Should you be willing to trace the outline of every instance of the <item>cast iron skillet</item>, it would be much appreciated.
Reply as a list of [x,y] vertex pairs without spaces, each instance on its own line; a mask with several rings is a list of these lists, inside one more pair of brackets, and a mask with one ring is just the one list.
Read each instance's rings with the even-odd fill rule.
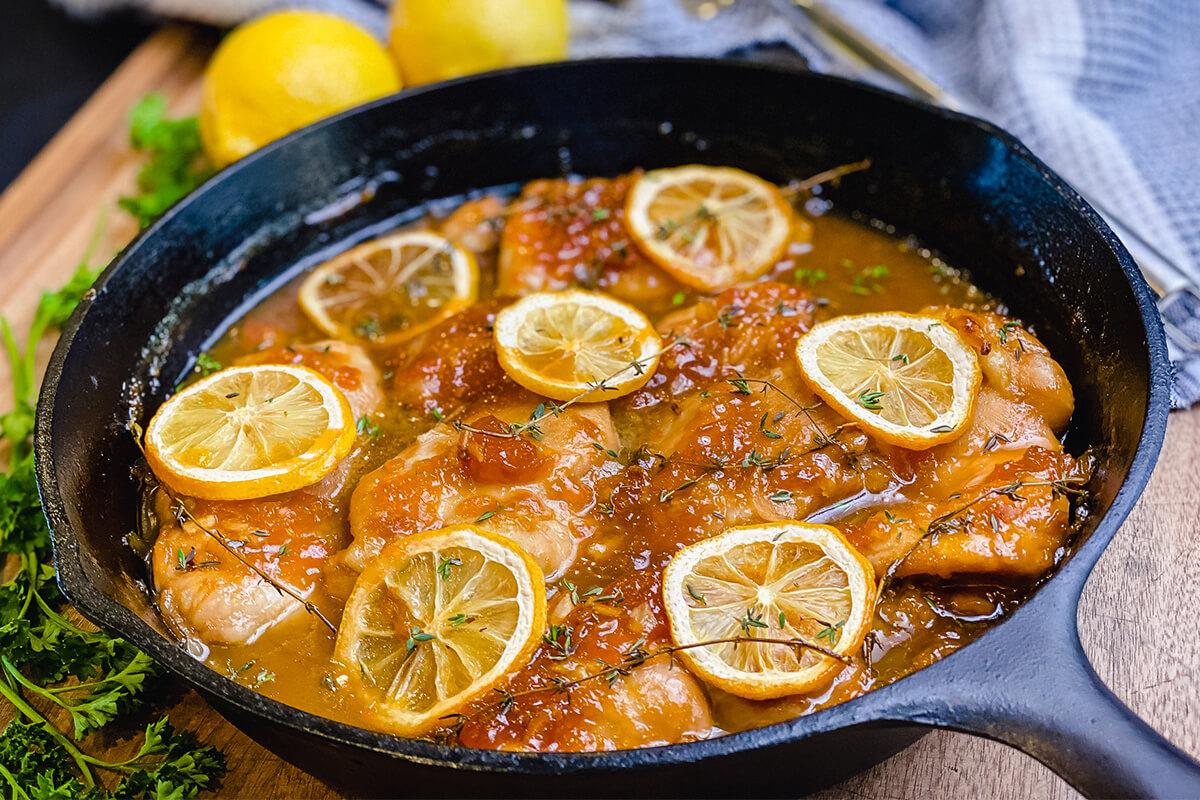
[[[1166,422],[1168,363],[1152,296],[1125,250],[1091,208],[1012,137],[984,123],[845,81],[772,68],[717,61],[636,59],[571,63],[509,71],[400,94],[311,127],[234,165],[170,211],[120,256],[71,319],[55,352],[37,409],[37,466],[63,590],[87,618],[126,637],[205,695],[221,712],[279,755],[336,783],[378,794],[798,794],[838,781],[897,752],[934,725],[980,734],[1020,747],[1089,795],[1175,796],[1200,794],[1200,766],[1137,719],[1100,683],[1079,646],[1076,603],[1088,574],[1142,490],[1154,465]],[[137,452],[124,423],[145,421],[200,352],[242,311],[297,271],[393,224],[421,203],[486,187],[565,173],[602,174],[692,162],[735,165],[780,182],[865,157],[875,160],[870,172],[848,178],[832,193],[838,207],[883,220],[933,246],[1032,325],[1066,368],[1079,404],[1067,441],[1072,451],[1093,447],[1100,466],[1079,546],[1029,602],[966,649],[891,686],[811,716],[705,742],[603,754],[517,754],[438,746],[357,729],[284,706],[228,680],[189,656],[167,636],[146,591],[146,570],[124,540],[135,524]]]

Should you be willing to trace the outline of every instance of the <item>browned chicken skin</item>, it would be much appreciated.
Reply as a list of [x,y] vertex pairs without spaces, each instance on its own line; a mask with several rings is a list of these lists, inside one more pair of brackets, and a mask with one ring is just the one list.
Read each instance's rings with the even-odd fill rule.
[[521,295],[536,291],[557,290],[575,286],[597,289],[641,306],[663,307],[681,286],[634,247],[623,225],[625,197],[632,175],[610,179],[567,180],[563,179],[536,180],[528,183],[514,204],[501,237],[497,293]]
[[[247,320],[230,364],[298,363],[323,373],[347,395],[355,413],[383,421],[386,434],[373,444],[368,435],[338,470],[313,487],[260,501],[185,501],[202,523],[244,543],[242,555],[273,578],[336,608],[362,570],[389,541],[455,523],[472,523],[509,537],[533,556],[547,577],[550,628],[532,660],[506,679],[504,709],[491,693],[467,707],[457,737],[464,745],[509,750],[574,751],[621,749],[689,741],[783,719],[852,697],[944,656],[981,630],[961,621],[1001,614],[1065,554],[1072,531],[1070,494],[1090,474],[1090,459],[1065,453],[1059,439],[1075,407],[1065,373],[1032,332],[998,313],[940,305],[924,310],[958,330],[979,356],[983,380],[968,428],[955,440],[918,453],[882,443],[840,415],[811,392],[792,357],[797,340],[817,322],[865,290],[873,308],[892,307],[891,298],[854,279],[896,244],[880,236],[857,264],[821,249],[824,232],[850,235],[824,220],[800,221],[814,248],[774,266],[772,278],[695,298],[638,251],[624,230],[624,200],[635,174],[609,179],[533,181],[512,201],[489,195],[465,203],[434,225],[480,258],[484,298],[394,350],[369,352],[348,342],[318,341],[302,320]],[[652,651],[672,644],[661,595],[661,571],[680,547],[742,524],[806,518],[837,525],[891,585],[876,610],[871,663],[859,658],[818,691],[769,702],[742,700],[708,685],[665,655],[619,675],[604,675],[634,648]],[[519,295],[569,287],[603,290],[649,313],[668,347],[645,387],[608,403],[555,405],[513,383],[496,358],[492,329],[496,313]],[[229,654],[295,645],[283,636],[305,618],[295,599],[281,595],[189,521],[179,525],[160,498],[161,532],[151,557],[160,606],[175,628]],[[933,288],[900,308],[968,301]],[[267,689],[303,706],[312,690],[290,684]],[[527,422],[541,404],[538,435],[511,436],[511,424]],[[338,717],[369,726],[371,717],[338,705]],[[840,281],[846,291],[831,303],[816,299]],[[912,276],[929,281],[927,265],[913,257]],[[319,694],[320,704],[345,703],[345,696]],[[567,693],[545,690],[562,682],[573,684]]]
[[[394,537],[484,518],[488,528],[510,537],[532,554],[550,580],[558,577],[573,563],[579,541],[595,532],[588,513],[596,501],[594,486],[603,474],[615,466],[604,451],[618,445],[605,405],[570,408],[547,425],[545,435],[538,441],[498,438],[441,425],[419,437],[412,446],[360,480],[350,503],[350,521],[354,542],[341,560],[357,572]],[[470,418],[472,428],[501,432],[499,421],[514,422],[528,418],[527,409],[508,407]]]

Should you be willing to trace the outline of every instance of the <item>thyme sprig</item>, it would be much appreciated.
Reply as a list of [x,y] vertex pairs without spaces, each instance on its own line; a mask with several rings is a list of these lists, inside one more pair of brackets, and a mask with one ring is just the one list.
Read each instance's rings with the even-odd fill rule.
[[808,452],[813,452],[832,446],[842,451],[852,468],[857,469],[858,460],[856,454],[852,453],[836,436],[846,428],[858,425],[852,421],[840,424],[830,432],[825,430],[812,414],[815,409],[820,407],[820,402],[809,405],[804,404],[771,380],[747,377],[735,371],[736,377],[726,381],[734,387],[735,393],[750,394],[749,385],[761,385],[763,392],[774,391],[798,409],[806,418],[814,433],[813,448]]
[[[600,658],[595,659],[602,668],[572,680],[558,676],[550,677],[550,683],[515,692],[502,688],[493,690],[500,696],[500,700],[482,707],[470,714],[454,713],[440,717],[456,735],[466,722],[488,712],[505,713],[518,698],[548,692],[570,696],[570,692],[579,686],[602,679],[611,684],[653,660],[682,651],[722,644],[770,644],[790,646],[798,650],[809,650],[849,666],[854,666],[854,659],[819,644],[799,638],[779,638],[739,635],[677,645],[666,645],[648,650],[641,638],[624,651],[620,662],[612,663]],[[561,635],[561,630],[555,633]]]
[[[935,539],[939,535],[961,529],[964,523],[962,516],[980,503],[992,497],[1003,496],[1018,502],[1026,501],[1026,497],[1020,493],[1022,489],[1031,488],[1050,487],[1055,494],[1077,497],[1085,495],[1086,491],[1080,487],[1088,482],[1086,477],[1071,477],[1062,479],[1027,481],[1019,479],[998,487],[993,487],[980,493],[970,500],[930,521],[920,537],[898,558],[891,563],[877,584],[875,605],[877,609],[882,600],[886,589],[891,585],[898,570],[925,541]],[[870,654],[874,644],[874,629],[863,642],[863,657],[869,669],[873,666]],[[989,523],[994,530],[997,526],[994,515],[989,515]]]
[[[206,525],[197,518],[177,494],[164,483],[155,480],[156,488],[164,493],[170,502],[174,515],[179,522],[190,521],[200,530],[215,541],[229,554],[282,595],[286,595],[303,606],[306,612],[315,617],[332,632],[337,633],[337,628],[314,603],[307,599],[290,586],[275,579],[239,552],[239,547],[242,543],[228,538],[217,530]],[[143,444],[143,430],[137,422],[131,422],[129,426],[136,445],[145,458]]]
[[817,173],[801,181],[790,183],[780,191],[786,196],[791,198],[799,194],[811,192],[816,186],[838,180],[843,177],[851,174],[867,170],[873,165],[870,158],[858,161],[840,165]]

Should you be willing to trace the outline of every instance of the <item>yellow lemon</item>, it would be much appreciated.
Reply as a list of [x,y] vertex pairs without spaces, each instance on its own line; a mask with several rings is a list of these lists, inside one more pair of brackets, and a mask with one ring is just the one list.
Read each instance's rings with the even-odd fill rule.
[[976,354],[958,332],[935,317],[891,312],[841,316],[818,324],[798,340],[795,353],[802,375],[814,391],[840,414],[880,440],[912,450],[923,450],[958,437],[970,422],[982,375]]
[[533,656],[546,629],[545,579],[535,560],[508,539],[473,525],[459,525],[402,537],[384,548],[358,578],[347,602],[338,634],[334,657],[350,669],[350,678],[369,699],[380,724],[396,734],[416,736],[434,727],[475,698],[499,688],[510,675],[524,667]]
[[[815,690],[829,683],[841,667],[840,662],[816,649],[795,645],[807,643],[846,658],[859,651],[872,622],[876,596],[875,576],[871,565],[834,527],[798,521],[782,521],[734,528],[681,549],[670,559],[663,577],[663,596],[674,642],[688,648],[677,653],[696,675],[731,694],[750,699],[770,699]],[[766,639],[770,642],[754,643],[749,639]]]
[[305,367],[282,365],[257,365],[224,369],[175,394],[160,407],[146,428],[145,445],[147,461],[155,475],[174,490],[190,496],[218,500],[256,499],[309,486],[323,479],[349,452],[355,440],[355,424],[348,401],[339,389],[318,373]]
[[221,43],[205,71],[199,127],[206,152],[215,165],[225,165],[286,134],[325,117],[370,100],[398,91],[402,84],[387,51],[369,33],[337,16],[318,12],[286,11],[264,16],[238,27]]
[[396,0],[392,10],[390,44],[405,81],[410,84],[422,84],[498,68],[560,60],[566,57],[568,35],[566,0]]

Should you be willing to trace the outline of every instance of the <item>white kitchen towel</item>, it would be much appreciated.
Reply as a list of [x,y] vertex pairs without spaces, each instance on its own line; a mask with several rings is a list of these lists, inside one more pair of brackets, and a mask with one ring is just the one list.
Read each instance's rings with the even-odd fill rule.
[[[979,114],[1009,130],[1083,192],[1118,215],[1183,271],[1171,274],[1153,273],[1160,289],[1200,284],[1200,37],[1200,0],[826,0],[828,6],[942,84]],[[783,45],[801,53],[815,70],[846,74],[847,65],[831,57],[811,30],[804,14],[787,0],[721,0],[704,4],[694,0],[572,0],[572,56],[672,54],[681,55],[721,55],[760,45]],[[307,7],[339,12],[382,36],[387,23],[384,0],[55,0],[76,13],[89,14],[117,7],[139,7],[154,13],[225,25],[280,7]],[[1177,370],[1172,402],[1181,408],[1200,401],[1200,356],[1172,343],[1172,358]],[[1166,312],[1178,331],[1200,330],[1200,303],[1185,296]],[[692,12],[701,4],[721,11],[706,21]]]

